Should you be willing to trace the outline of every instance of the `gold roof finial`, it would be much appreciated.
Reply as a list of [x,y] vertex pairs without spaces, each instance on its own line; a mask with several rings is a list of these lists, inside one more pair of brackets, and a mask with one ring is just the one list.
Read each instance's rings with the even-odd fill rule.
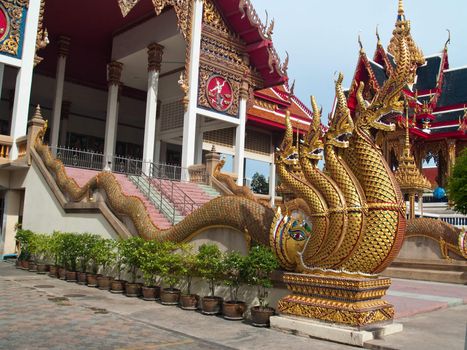
[[406,97],[405,100],[405,116],[406,120],[405,122],[406,130],[405,147],[409,149],[410,152],[410,147],[409,130],[409,121],[408,106],[408,102]]
[[398,14],[399,16],[403,16],[404,14],[404,9],[403,0],[399,0],[398,5]]
[[380,45],[381,45],[380,35],[379,34],[378,25],[376,26],[376,30],[377,44]]

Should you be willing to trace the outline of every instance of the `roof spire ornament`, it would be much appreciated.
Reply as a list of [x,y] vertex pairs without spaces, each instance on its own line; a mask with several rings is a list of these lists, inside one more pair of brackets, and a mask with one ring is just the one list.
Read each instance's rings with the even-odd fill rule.
[[363,45],[361,40],[361,36],[359,32],[358,37],[358,43],[360,47],[360,52],[362,53],[364,52]]
[[398,15],[402,17],[403,15],[404,17],[404,7],[403,0],[399,0],[398,3]]
[[444,50],[447,51],[447,48],[451,41],[451,34],[449,29],[446,29],[446,30],[448,33],[448,37],[447,41],[446,41],[444,46]]
[[381,42],[378,28],[379,24],[378,26],[377,24],[376,29],[377,45],[381,45]]

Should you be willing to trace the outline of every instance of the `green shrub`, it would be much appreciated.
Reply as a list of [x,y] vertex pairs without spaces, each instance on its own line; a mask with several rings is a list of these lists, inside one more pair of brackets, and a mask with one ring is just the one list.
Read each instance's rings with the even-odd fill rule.
[[135,283],[137,278],[137,270],[140,264],[140,251],[145,241],[140,237],[132,237],[128,239],[121,242],[122,260],[124,265],[128,268],[128,272],[130,273],[131,277],[131,283]]
[[148,287],[153,287],[157,285],[157,278],[160,273],[160,265],[158,260],[162,244],[155,240],[151,240],[143,243],[141,247],[138,252],[139,256],[138,261],[140,270],[141,270],[145,286]]
[[452,170],[452,174],[448,181],[448,185],[447,187],[449,200],[454,204],[454,209],[458,211],[463,214],[467,214],[467,149],[462,151],[460,155],[457,157],[456,162]]
[[246,259],[246,278],[249,284],[257,287],[257,295],[261,308],[267,307],[267,298],[268,294],[267,289],[272,287],[272,282],[270,276],[272,272],[276,270],[279,266],[277,259],[273,252],[268,248],[264,246],[255,246],[250,251]]
[[64,268],[63,257],[63,253],[61,249],[62,247],[62,243],[61,241],[63,237],[63,233],[56,231],[55,230],[49,240],[48,247],[48,255],[50,256],[51,264],[52,262],[55,266],[62,265]]
[[72,233],[63,233],[61,241],[61,252],[64,265],[65,269],[69,271],[77,271],[78,258],[79,258],[81,251],[81,244],[80,239],[78,234]]
[[208,282],[209,287],[211,296],[215,296],[215,288],[216,286],[222,278],[223,268],[223,255],[216,244],[204,244],[199,247],[197,258],[197,263],[200,275],[204,279]]
[[182,255],[176,252],[178,248],[178,245],[172,242],[169,241],[161,243],[161,247],[157,256],[157,261],[159,266],[161,279],[164,284],[169,286],[170,289],[174,289],[177,283],[181,277]]
[[32,231],[23,229],[18,226],[16,233],[16,239],[19,243],[20,249],[20,253],[18,258],[21,260],[28,260],[31,258],[30,247],[30,243],[32,239],[34,234]]
[[80,243],[79,245],[80,253],[78,258],[80,269],[80,271],[85,273],[88,271],[90,263],[93,257],[95,246],[100,239],[98,235],[87,233],[79,235],[79,239]]
[[197,256],[193,251],[193,247],[188,244],[184,244],[180,246],[180,251],[182,262],[180,269],[180,276],[185,280],[186,286],[186,294],[189,295],[191,294],[191,289],[192,281],[193,277],[199,277],[199,272]]
[[238,302],[238,292],[241,285],[246,279],[246,263],[247,259],[238,252],[233,251],[226,254],[224,258],[223,265],[223,283],[229,287],[230,297],[230,301]]
[[101,267],[103,274],[108,274],[110,265],[115,259],[115,252],[113,244],[114,240],[98,237],[92,246],[91,252],[92,270],[95,275]]

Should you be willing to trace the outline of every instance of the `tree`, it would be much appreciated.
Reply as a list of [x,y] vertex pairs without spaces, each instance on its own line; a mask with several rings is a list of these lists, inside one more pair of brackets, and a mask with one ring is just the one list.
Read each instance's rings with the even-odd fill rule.
[[265,176],[257,172],[253,175],[252,179],[251,186],[252,191],[259,194],[268,194],[269,192],[269,185],[267,180],[266,180]]
[[456,162],[452,170],[452,174],[448,181],[448,194],[449,200],[454,203],[454,209],[458,211],[463,214],[467,214],[467,150],[464,150],[456,160]]

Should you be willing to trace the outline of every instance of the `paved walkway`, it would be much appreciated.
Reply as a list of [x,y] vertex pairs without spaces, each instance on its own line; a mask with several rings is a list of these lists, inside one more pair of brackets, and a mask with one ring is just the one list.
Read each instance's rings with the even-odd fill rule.
[[[356,349],[349,346],[285,334],[267,329],[259,329],[243,323],[226,321],[218,317],[208,317],[195,312],[188,312],[176,308],[114,294],[15,269],[10,263],[0,263],[0,349],[285,349]],[[467,300],[467,287],[441,284],[395,280],[389,297],[399,303],[400,315],[412,315],[416,308],[411,306],[419,300],[430,303],[430,308],[435,303],[440,303],[437,307],[446,309],[439,311],[399,319],[404,325],[404,332],[371,343],[366,346],[375,349],[434,349],[465,350],[467,306],[462,304]]]

